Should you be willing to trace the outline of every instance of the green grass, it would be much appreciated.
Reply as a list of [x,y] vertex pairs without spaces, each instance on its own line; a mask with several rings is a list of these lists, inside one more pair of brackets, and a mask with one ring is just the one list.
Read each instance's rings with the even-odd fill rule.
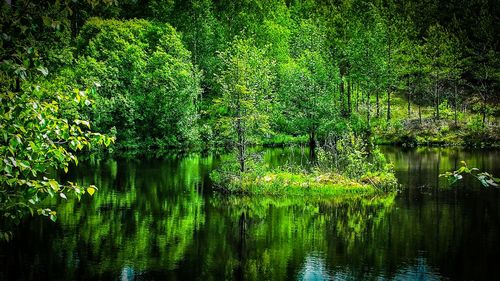
[[295,196],[312,197],[331,197],[342,198],[371,196],[391,192],[397,189],[397,181],[393,173],[388,172],[368,174],[356,180],[334,173],[321,173],[317,172],[309,173],[293,173],[279,170],[265,173],[261,175],[256,175],[252,173],[245,173],[238,177],[232,177],[227,183],[218,185],[222,190],[231,193],[235,193],[253,195]]

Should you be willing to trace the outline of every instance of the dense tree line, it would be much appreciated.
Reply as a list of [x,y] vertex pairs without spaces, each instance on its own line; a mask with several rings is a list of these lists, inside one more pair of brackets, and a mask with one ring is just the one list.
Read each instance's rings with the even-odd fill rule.
[[[431,3],[424,1],[283,1],[223,1],[201,0],[179,1],[110,1],[13,1],[10,5],[4,4],[2,54],[5,79],[15,88],[15,79],[27,79],[46,71],[55,77],[65,76],[67,84],[74,83],[81,87],[98,86],[96,110],[89,116],[102,133],[115,127],[119,147],[142,151],[195,146],[202,143],[220,144],[225,142],[219,129],[221,109],[213,109],[225,92],[220,77],[230,66],[221,54],[244,44],[263,52],[263,62],[269,60],[272,65],[269,73],[272,84],[261,97],[271,103],[262,114],[268,115],[271,132],[296,135],[309,134],[312,144],[320,131],[331,131],[331,120],[343,122],[354,114],[367,120],[368,127],[374,117],[392,119],[391,100],[394,96],[404,97],[408,102],[408,116],[413,118],[410,104],[433,106],[435,119],[443,118],[442,107],[453,108],[456,126],[458,113],[466,106],[481,114],[483,125],[496,108],[498,84],[498,39],[496,35],[498,3],[484,0],[466,1],[439,1]],[[29,19],[35,21],[31,27],[22,22]],[[18,22],[9,15],[18,15]],[[19,59],[19,51],[25,59]]]
[[[218,77],[231,66],[218,54],[238,47],[243,39],[248,48],[257,48],[264,51],[264,62],[270,60],[273,65],[268,78],[274,80],[271,87],[261,97],[271,105],[258,114],[268,116],[271,130],[259,136],[264,137],[274,133],[309,136],[311,146],[327,132],[342,130],[341,124],[351,123],[371,125],[373,118],[392,120],[391,104],[394,97],[404,98],[408,104],[408,119],[416,118],[411,105],[419,105],[418,118],[422,122],[421,108],[434,107],[433,119],[453,118],[455,127],[459,125],[459,116],[465,109],[482,115],[481,123],[485,127],[488,117],[496,114],[498,83],[498,39],[495,35],[498,4],[493,1],[441,1],[430,3],[423,1],[400,2],[396,1],[223,1],[195,0],[190,1],[131,1],[107,7],[108,13],[100,16],[124,19],[139,17],[153,21],[168,22],[180,33],[185,46],[191,53],[191,61],[202,73],[200,81],[201,89],[196,99],[202,143],[212,145],[228,144],[227,137],[219,128],[223,110],[218,100],[224,96],[224,88]],[[187,145],[181,141],[176,146]],[[451,109],[452,116],[446,116]]]

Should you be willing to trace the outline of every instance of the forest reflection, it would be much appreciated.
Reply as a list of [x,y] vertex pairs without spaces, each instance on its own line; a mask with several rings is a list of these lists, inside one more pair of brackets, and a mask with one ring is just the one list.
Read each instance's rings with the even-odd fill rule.
[[[302,280],[372,280],[385,279],[408,280],[434,280],[465,276],[485,277],[479,269],[491,266],[499,247],[496,240],[500,231],[495,222],[500,220],[497,193],[493,190],[479,190],[474,183],[466,180],[461,186],[450,188],[441,183],[437,189],[439,171],[453,168],[457,159],[463,159],[475,166],[497,172],[492,165],[499,152],[482,153],[447,150],[429,150],[407,151],[385,147],[385,153],[395,164],[395,170],[404,188],[400,193],[381,197],[338,199],[310,199],[299,197],[254,197],[218,195],[212,192],[208,174],[218,163],[220,157],[195,155],[161,160],[107,161],[96,163],[84,163],[64,177],[82,184],[96,184],[99,188],[93,199],[71,200],[58,205],[58,224],[34,217],[25,230],[21,229],[12,243],[1,246],[4,253],[17,253],[1,260],[6,266],[0,277],[17,276],[12,280],[30,280],[40,278],[53,280],[92,279],[150,280],[164,278],[171,280],[287,280],[291,278]],[[300,163],[301,154],[279,149],[264,150],[264,159],[270,165],[288,162]],[[32,265],[25,270],[20,265]],[[29,245],[21,241],[33,241]]]

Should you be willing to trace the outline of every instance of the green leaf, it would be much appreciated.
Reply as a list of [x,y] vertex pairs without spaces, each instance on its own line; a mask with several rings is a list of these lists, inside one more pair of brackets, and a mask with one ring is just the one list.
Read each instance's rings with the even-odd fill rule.
[[56,222],[57,220],[57,216],[52,214],[51,213],[50,218],[53,222]]
[[53,180],[49,180],[49,182],[48,182],[50,186],[54,191],[58,191],[59,189],[59,185],[57,181]]
[[489,179],[485,181],[491,186],[496,187],[500,186],[492,179]]
[[30,162],[24,161],[20,162],[19,161],[19,166],[23,169],[28,169],[30,168],[29,163]]
[[6,165],[4,168],[4,170],[6,173],[7,174],[11,174],[12,172],[12,167],[10,165]]
[[42,75],[46,76],[46,74],[47,76],[49,72],[48,69],[42,66],[39,66],[38,68],[37,66],[37,70],[42,73]]
[[44,25],[48,27],[51,26],[52,22],[52,21],[49,17],[45,16],[42,17],[43,23]]
[[11,147],[13,147],[15,149],[19,143],[17,138],[12,138],[9,143]]
[[88,187],[87,190],[87,191],[91,197],[95,192],[95,188],[91,186],[92,187]]
[[47,191],[51,197],[54,197],[55,196],[55,192],[50,188],[48,189],[47,190]]
[[488,187],[489,185],[485,178],[484,177],[480,177],[482,178],[479,178],[479,180],[484,187]]

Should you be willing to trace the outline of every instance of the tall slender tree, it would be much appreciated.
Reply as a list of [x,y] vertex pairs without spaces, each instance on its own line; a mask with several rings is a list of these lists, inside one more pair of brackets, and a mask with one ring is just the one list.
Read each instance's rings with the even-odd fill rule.
[[235,39],[228,50],[219,55],[224,67],[222,71],[217,75],[217,80],[221,93],[221,98],[213,101],[219,106],[224,107],[224,112],[220,115],[217,125],[226,137],[231,140],[231,144],[236,150],[240,173],[246,171],[246,164],[248,157],[247,147],[254,135],[265,133],[269,128],[269,110],[273,89],[273,85],[275,78],[272,70],[274,62],[266,58],[265,51],[256,47],[252,40]]

